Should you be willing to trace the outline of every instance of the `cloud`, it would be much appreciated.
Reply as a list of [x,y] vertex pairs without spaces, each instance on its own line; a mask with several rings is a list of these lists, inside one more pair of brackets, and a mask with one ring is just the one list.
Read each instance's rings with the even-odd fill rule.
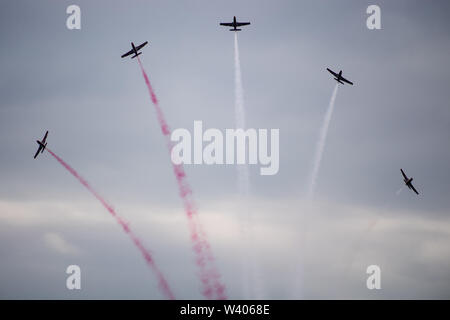
[[[264,197],[251,197],[245,202],[238,198],[227,198],[200,202],[199,214],[209,238],[230,298],[242,298],[240,253],[243,248],[252,249],[254,262],[260,267],[259,279],[262,283],[263,296],[270,299],[315,298],[450,298],[450,218],[439,215],[429,215],[425,212],[352,205],[323,201],[313,203],[291,197],[272,199]],[[70,203],[41,203],[30,204],[10,203],[21,216],[22,224],[6,224],[4,219],[0,248],[8,258],[8,265],[3,266],[0,273],[16,297],[35,298],[50,291],[56,276],[54,266],[60,264],[63,269],[67,261],[62,257],[76,255],[81,266],[88,271],[97,288],[120,286],[116,297],[113,292],[107,294],[85,287],[82,298],[160,297],[152,275],[133,246],[101,207]],[[178,298],[201,298],[189,243],[189,236],[181,206],[151,206],[137,203],[118,203],[118,207],[132,227],[154,254],[155,260],[166,275]],[[33,293],[25,290],[26,283],[13,276],[17,265],[23,266],[23,272],[45,276],[49,279],[46,285],[35,285],[40,290]],[[367,265],[379,264],[382,274],[382,290],[369,292],[365,287]],[[239,208],[244,205],[253,212],[251,242],[245,243],[239,232],[242,221]],[[46,262],[35,271],[36,266],[28,263],[37,255]],[[43,248],[36,247],[35,237],[50,228],[43,236]],[[25,223],[27,217],[34,221],[36,212],[44,212],[39,223]],[[125,275],[121,282],[108,282],[125,271]],[[299,289],[294,291],[294,279],[299,279]],[[48,248],[61,255],[49,255]],[[179,273],[178,265],[183,265],[185,272]],[[72,214],[83,207],[82,214]],[[64,297],[64,292],[51,297]],[[98,219],[97,215],[106,216],[105,220]],[[51,219],[59,214],[61,219]],[[143,290],[136,291],[137,284]]]
[[45,244],[51,249],[59,253],[66,255],[77,255],[80,253],[80,249],[77,247],[67,242],[60,234],[52,232],[46,232],[43,237]]

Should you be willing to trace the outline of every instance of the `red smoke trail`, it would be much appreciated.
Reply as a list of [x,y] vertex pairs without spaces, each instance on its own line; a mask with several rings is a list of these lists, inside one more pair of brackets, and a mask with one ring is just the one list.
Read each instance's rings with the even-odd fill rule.
[[[186,175],[182,165],[176,165],[172,163],[174,174],[176,178],[180,194],[188,220],[189,228],[193,245],[193,249],[196,255],[196,263],[200,270],[200,277],[203,287],[202,294],[208,299],[214,298],[214,293],[216,299],[226,299],[225,291],[225,287],[220,281],[220,275],[216,269],[214,264],[215,260],[205,233],[197,216],[195,204],[192,198],[192,191],[189,184],[186,179]],[[137,57],[141,71],[149,91],[150,96],[156,111],[161,130],[166,140],[170,154],[173,144],[170,138],[171,132],[160,107],[155,93],[151,85],[148,77],[143,67],[139,57]]]
[[67,163],[54,153],[47,147],[46,150],[82,184],[95,196],[110,213],[116,220],[121,226],[126,233],[130,236],[135,245],[140,251],[145,259],[147,263],[155,274],[158,280],[158,285],[163,295],[172,300],[175,298],[165,278],[162,273],[156,265],[150,253],[144,246],[141,242],[139,238],[133,233],[126,222],[119,216],[118,216],[113,207],[104,200],[90,185],[86,180],[82,177],[71,167]]

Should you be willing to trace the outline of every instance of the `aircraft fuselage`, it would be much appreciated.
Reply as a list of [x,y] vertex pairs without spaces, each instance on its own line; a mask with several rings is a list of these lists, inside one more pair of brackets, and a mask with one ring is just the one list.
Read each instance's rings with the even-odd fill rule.
[[38,140],[36,141],[38,144],[42,149],[41,153],[44,151],[47,145],[47,143],[45,143],[45,144]]
[[335,80],[340,83],[343,84],[345,84],[341,81],[342,77],[342,70],[339,70],[341,71],[337,74],[336,75]]
[[410,187],[410,185],[413,180],[413,178],[412,177],[408,179],[404,179],[405,184],[409,187]]
[[242,29],[237,29],[237,21],[235,16],[234,15],[233,22],[233,28],[235,29],[230,29],[230,31],[239,31]]

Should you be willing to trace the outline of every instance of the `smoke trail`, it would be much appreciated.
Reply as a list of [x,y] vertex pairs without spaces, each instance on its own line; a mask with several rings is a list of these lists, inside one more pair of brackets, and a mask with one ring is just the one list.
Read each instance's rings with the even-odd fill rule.
[[325,145],[328,130],[335,103],[335,99],[337,94],[338,88],[338,84],[336,84],[331,97],[330,101],[329,106],[325,115],[324,121],[321,129],[319,139],[317,144],[316,151],[314,158],[313,166],[309,188],[308,193],[308,198],[311,199],[314,197],[315,189],[317,181],[317,178]]
[[[221,283],[219,274],[215,266],[215,260],[205,233],[199,220],[196,208],[195,203],[192,197],[192,191],[186,179],[186,175],[182,165],[176,165],[172,163],[173,171],[176,178],[179,190],[179,194],[183,202],[186,215],[188,219],[189,230],[194,252],[196,255],[196,264],[200,271],[200,279],[203,287],[202,294],[208,299],[226,299],[225,290],[225,286]],[[158,120],[163,134],[166,139],[167,146],[170,154],[174,143],[170,140],[170,130],[163,113],[160,107],[155,93],[152,87],[139,57],[137,59],[143,76],[145,80],[152,101],[156,111]]]
[[[244,98],[242,82],[241,70],[239,52],[238,41],[237,36],[237,32],[235,32],[234,45],[235,71],[235,125],[236,129],[241,128],[245,131],[245,119]],[[249,177],[248,166],[245,164],[241,165],[237,165],[238,175],[238,189],[240,194],[244,195],[248,194],[249,190]]]
[[146,262],[155,274],[158,280],[158,285],[163,295],[172,300],[175,299],[173,294],[165,278],[162,273],[156,265],[151,255],[150,251],[146,249],[139,239],[132,231],[127,223],[119,216],[118,216],[113,207],[102,198],[90,185],[86,180],[82,177],[71,167],[67,163],[54,153],[47,147],[46,150],[65,168],[84,186],[95,196],[117,221],[124,231],[126,233],[129,235],[135,245],[139,250],[142,254]]
[[[346,270],[350,270],[352,267],[360,250],[360,249],[363,244],[363,240],[368,237],[370,233],[374,231],[375,227],[384,219],[385,213],[383,213],[386,209],[390,205],[393,200],[394,199],[387,200],[380,208],[381,213],[376,217],[370,221],[369,222],[366,228],[362,233],[360,237],[355,241],[354,249],[354,253],[352,257],[350,258],[350,262],[347,267]],[[396,196],[399,196],[402,191],[403,190],[405,185],[402,185],[395,193]]]
[[[242,281],[244,298],[249,299],[252,284],[257,298],[261,299],[261,291],[260,270],[255,266],[256,260],[254,250],[252,250],[253,239],[252,224],[252,218],[251,214],[245,205],[243,209],[245,215],[243,219],[241,219],[241,228],[242,240],[245,245],[242,245],[242,255],[243,283]],[[235,78],[235,128],[245,130],[246,126],[245,120],[244,93],[242,82],[241,68],[240,61],[238,39],[237,32],[234,33],[234,56]],[[244,197],[249,194],[250,186],[248,164],[237,164],[238,188],[239,196]],[[252,279],[250,281],[250,275],[252,275]]]

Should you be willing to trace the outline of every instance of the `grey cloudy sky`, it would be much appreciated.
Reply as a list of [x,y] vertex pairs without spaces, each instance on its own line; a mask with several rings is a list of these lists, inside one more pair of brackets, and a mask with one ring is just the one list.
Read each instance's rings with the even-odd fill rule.
[[[252,244],[243,246],[254,251],[253,298],[450,298],[450,105],[450,36],[450,3],[443,1],[30,1],[1,1],[0,11],[0,298],[161,298],[154,278],[139,254],[102,206],[47,153],[33,160],[37,140],[49,129],[49,147],[79,171],[129,222],[153,253],[178,298],[201,298],[188,237],[188,231],[166,147],[136,61],[119,58],[134,43],[149,41],[141,57],[171,128],[193,128],[193,120],[202,120],[205,128],[234,128],[234,99],[233,34],[217,24],[236,17],[253,23],[238,34],[248,128],[280,128],[280,170],[276,176],[259,176],[259,166],[250,167],[250,197],[238,198],[235,166],[186,166],[186,171],[230,298],[243,298],[240,281],[242,241],[242,207],[251,213]],[[325,68],[343,71],[355,86],[340,86],[318,179],[315,203],[309,203],[304,198],[320,126],[335,84]],[[75,292],[65,289],[65,267],[77,263],[82,269],[82,290]],[[365,286],[367,265],[378,264],[382,270],[382,291],[368,291]],[[66,29],[66,7],[75,3],[81,7],[81,30]],[[366,7],[377,3],[381,9],[381,30],[366,29]],[[420,197],[407,190],[395,194],[402,185],[400,167],[413,177]],[[292,279],[299,279],[297,288],[292,287]]]

